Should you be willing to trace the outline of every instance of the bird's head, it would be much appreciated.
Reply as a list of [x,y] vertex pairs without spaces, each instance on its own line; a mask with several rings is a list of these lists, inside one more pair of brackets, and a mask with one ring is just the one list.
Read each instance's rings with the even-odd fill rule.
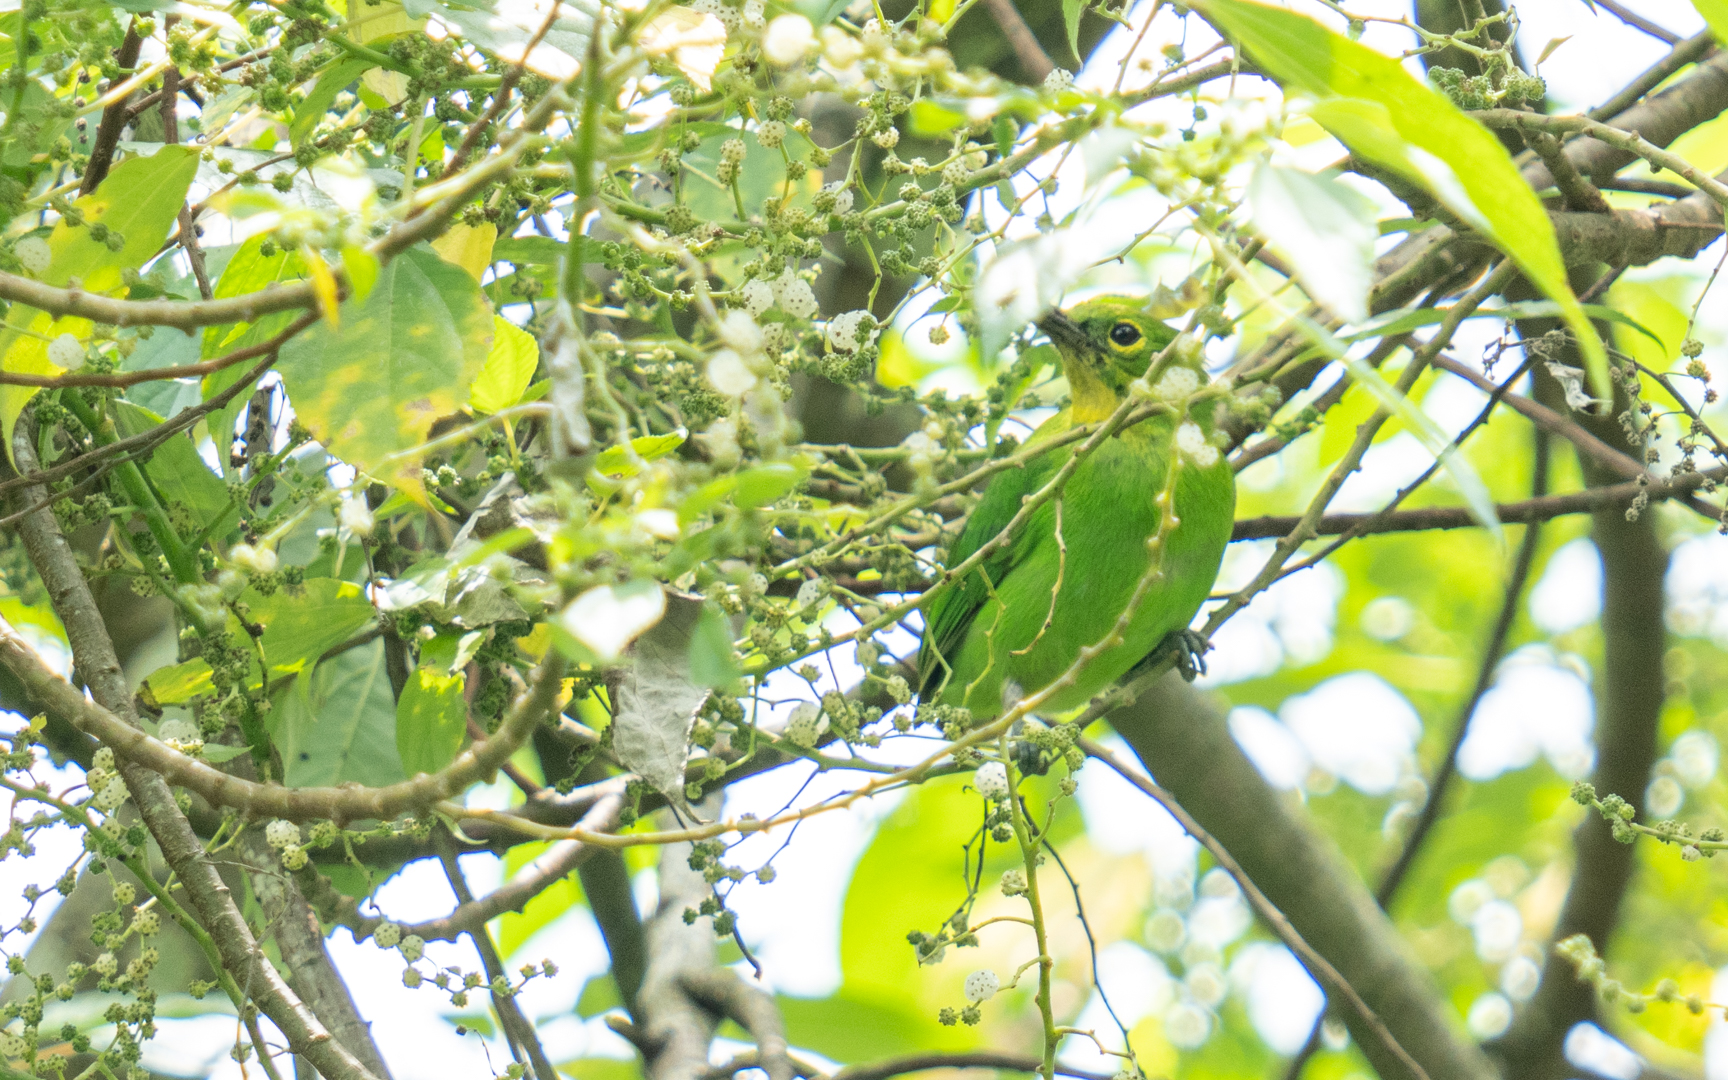
[[1172,367],[1187,367],[1199,377],[1194,386],[1204,385],[1206,378],[1198,357],[1182,357],[1174,350],[1162,360],[1159,371],[1148,371],[1149,365],[1178,334],[1175,330],[1148,312],[1144,298],[1106,296],[1090,299],[1067,310],[1051,312],[1038,322],[1060,353],[1073,398],[1072,419],[1078,423],[1096,422],[1108,417],[1128,394],[1130,384],[1144,375],[1154,383]]

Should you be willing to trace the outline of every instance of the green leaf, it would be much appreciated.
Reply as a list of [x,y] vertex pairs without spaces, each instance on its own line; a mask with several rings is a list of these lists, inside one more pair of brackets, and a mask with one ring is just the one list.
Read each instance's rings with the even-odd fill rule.
[[1693,0],[1693,5],[1720,44],[1728,47],[1728,0]]
[[1086,0],[1062,0],[1062,10],[1067,39],[1072,55],[1079,59],[1078,42],[1078,34],[1081,17],[1085,9]]
[[1334,174],[1313,174],[1267,161],[1257,167],[1248,188],[1252,223],[1290,263],[1305,293],[1331,313],[1347,322],[1360,323],[1369,316],[1368,300],[1378,231],[1372,204],[1359,193],[1339,182]]
[[519,57],[538,34],[540,38],[528,66],[538,74],[561,79],[573,75],[587,51],[587,42],[599,4],[592,0],[564,0],[551,27],[541,34],[547,13],[532,4],[499,3],[494,0],[419,0],[404,5],[409,14],[416,17],[435,14],[461,31],[458,37],[494,54]]
[[329,578],[308,579],[299,589],[280,589],[267,598],[250,591],[246,596],[250,618],[266,627],[259,644],[273,673],[302,672],[330,649],[350,639],[377,618],[377,611],[356,583]]
[[207,662],[199,657],[184,662],[159,669],[147,677],[146,682],[155,700],[162,705],[182,704],[209,690],[211,686],[211,670]]
[[908,119],[911,133],[921,137],[930,138],[944,135],[967,123],[965,114],[959,110],[939,103],[931,98],[922,98],[912,105]]
[[[170,506],[177,503],[189,510],[200,528],[216,523],[234,510],[226,485],[210,469],[186,435],[175,435],[156,448],[145,465],[146,474],[158,493]],[[126,401],[116,401],[115,406],[116,426],[124,438],[137,435],[164,422],[162,418],[149,410]],[[212,530],[212,535],[221,535],[220,530]]]
[[689,646],[689,679],[695,685],[708,688],[718,688],[730,684],[743,674],[733,647],[733,637],[729,620],[715,603],[705,603],[691,635]]
[[395,744],[405,773],[411,776],[421,773],[434,773],[448,765],[459,751],[466,733],[465,675],[440,672],[422,665],[410,675],[396,706]]
[[[302,279],[306,273],[300,254],[279,249],[265,256],[263,246],[268,236],[258,236],[244,242],[231,258],[213,288],[214,298],[221,299],[250,294],[275,284]],[[206,327],[203,338],[200,358],[211,361],[230,352],[265,342],[283,330],[299,313],[287,311],[268,314],[253,322]],[[208,417],[207,426],[217,444],[217,457],[226,477],[231,478],[228,450],[238,416],[248,405],[248,394],[243,392]],[[204,377],[202,388],[205,401],[240,381],[250,365],[242,363],[230,366]]]
[[322,323],[285,345],[277,366],[297,415],[333,455],[380,479],[418,492],[418,466],[406,454],[422,442],[435,419],[457,412],[486,362],[493,334],[492,316],[476,282],[462,269],[443,260],[427,247],[416,245],[395,258],[381,271],[376,287],[364,302],[343,304],[339,330]]
[[620,446],[612,446],[597,456],[594,468],[596,472],[611,478],[620,479],[635,475],[639,470],[638,462],[652,461],[674,451],[687,440],[687,432],[681,429],[677,432],[661,435],[637,437],[631,441],[631,452]]
[[349,57],[344,57],[325,69],[312,89],[296,107],[289,131],[292,145],[298,148],[326,114],[337,94],[359,79],[365,72],[378,65],[365,58]]
[[534,337],[503,318],[495,315],[493,341],[481,371],[470,389],[469,405],[476,413],[490,415],[519,404],[539,364],[539,349]]
[[[176,220],[198,167],[199,153],[194,147],[165,146],[149,157],[131,155],[114,167],[95,192],[73,202],[83,213],[85,226],[74,228],[61,220],[47,239],[53,257],[40,279],[51,286],[66,286],[75,278],[84,291],[106,293],[122,288],[122,271],[139,268],[156,254]],[[61,370],[47,359],[48,341],[20,333],[25,329],[52,338],[67,332],[85,340],[92,325],[86,320],[68,317],[57,321],[47,313],[20,304],[13,307],[0,334],[0,371],[50,376]],[[0,387],[0,435],[9,461],[13,428],[20,413],[40,388],[9,385]],[[91,238],[89,225],[100,223],[125,240],[118,252]]]
[[1562,319],[1578,339],[1597,397],[1611,398],[1606,349],[1572,291],[1549,217],[1497,137],[1406,71],[1400,61],[1329,30],[1305,15],[1244,0],[1197,0],[1192,6],[1227,36],[1244,46],[1253,59],[1291,94],[1314,99],[1309,114],[1354,151],[1420,185],[1480,231],[1560,307]]
[[406,779],[395,746],[396,704],[393,699],[382,641],[375,641],[319,664],[309,678],[299,678],[269,716],[273,740],[283,759],[288,787],[321,786],[347,782],[378,786]]
[[[687,129],[703,136],[698,148],[684,155],[684,160],[689,167],[684,174],[681,191],[686,204],[699,221],[728,221],[736,219],[739,211],[730,187],[721,187],[715,178],[723,144],[732,139],[740,139],[745,147],[745,159],[739,163],[736,184],[746,217],[760,213],[768,199],[781,195],[790,187],[795,194],[799,185],[785,182],[786,167],[782,152],[793,160],[807,158],[812,148],[810,141],[798,131],[787,131],[782,149],[772,150],[761,146],[753,134],[716,122],[686,124]],[[810,173],[807,179],[819,186],[819,178]],[[805,187],[805,192],[814,192],[814,187]]]

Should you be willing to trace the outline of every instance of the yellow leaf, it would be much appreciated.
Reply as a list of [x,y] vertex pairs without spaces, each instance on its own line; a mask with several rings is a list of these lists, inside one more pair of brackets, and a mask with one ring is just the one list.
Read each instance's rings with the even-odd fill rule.
[[497,237],[497,228],[489,223],[476,226],[456,224],[430,246],[446,261],[463,268],[478,282],[492,261],[492,250]]
[[302,257],[310,272],[314,295],[319,311],[333,329],[340,327],[340,318],[337,281],[319,252],[309,246],[303,246],[301,251]]
[[539,349],[534,337],[502,317],[494,315],[494,337],[485,363],[470,390],[469,403],[474,412],[489,415],[498,413],[519,403],[539,363]]

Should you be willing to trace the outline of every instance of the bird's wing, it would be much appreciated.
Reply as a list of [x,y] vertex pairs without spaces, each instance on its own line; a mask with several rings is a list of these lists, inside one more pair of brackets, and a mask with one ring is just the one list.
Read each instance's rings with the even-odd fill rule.
[[[927,611],[919,658],[920,698],[933,695],[948,670],[940,658],[955,655],[977,613],[988,602],[991,591],[1022,557],[1028,537],[1024,530],[1012,542],[993,551],[974,571],[937,599]],[[1007,527],[1027,497],[1043,485],[1065,457],[1061,450],[1034,459],[1023,468],[1010,468],[994,476],[947,555],[947,566],[959,565]],[[1028,446],[1070,427],[1066,409],[1041,425],[1028,440]]]

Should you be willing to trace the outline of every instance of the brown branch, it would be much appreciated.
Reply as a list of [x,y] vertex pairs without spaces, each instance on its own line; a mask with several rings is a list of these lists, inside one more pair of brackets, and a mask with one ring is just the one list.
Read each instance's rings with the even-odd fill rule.
[[1374,1009],[1364,1000],[1353,985],[1324,957],[1309,944],[1279,909],[1270,901],[1222,843],[1212,836],[1177,800],[1142,772],[1128,768],[1112,751],[1084,737],[1079,744],[1086,754],[1103,762],[1158,803],[1192,835],[1234,879],[1255,912],[1325,989],[1346,1001],[1362,1025],[1372,1032],[1382,1048],[1417,1080],[1427,1080],[1427,1071],[1400,1043]]
[[757,1045],[756,1066],[765,1072],[769,1080],[792,1080],[797,1071],[789,1055],[784,1023],[772,997],[759,988],[749,985],[734,971],[722,967],[706,971],[687,973],[680,978],[680,987],[714,1014],[730,1018],[746,1030]]
[[1563,198],[1566,208],[1574,211],[1594,213],[1613,213],[1613,208],[1598,189],[1583,177],[1565,154],[1563,145],[1557,137],[1545,131],[1531,131],[1525,132],[1525,141],[1537,153],[1549,170]]
[[[716,937],[706,920],[686,924],[684,913],[712,895],[712,889],[699,872],[690,868],[691,844],[680,843],[664,846],[659,859],[660,898],[656,911],[646,926],[648,961],[642,989],[638,997],[641,1018],[633,1026],[633,1039],[643,1054],[647,1080],[682,1080],[706,1070],[709,1062],[709,1046],[717,1027],[717,1017],[697,1003],[683,988],[683,979],[714,969],[717,964]],[[703,802],[711,815],[718,810],[718,800],[711,795]]]
[[[1560,495],[1548,495],[1496,506],[1497,517],[1505,524],[1530,524],[1568,515],[1625,508],[1640,494],[1647,494],[1652,502],[1680,497],[1728,477],[1728,470],[1719,468],[1659,482],[1632,481]],[[1480,523],[1466,507],[1433,507],[1382,514],[1374,512],[1327,514],[1316,524],[1316,535],[1339,535],[1353,531],[1363,535],[1480,527]],[[1268,539],[1287,535],[1300,521],[1299,516],[1264,516],[1236,521],[1231,540]]]
[[465,748],[450,765],[439,771],[382,787],[287,788],[239,779],[174,749],[119,718],[114,712],[90,700],[54,672],[8,622],[0,619],[0,660],[53,712],[104,743],[123,758],[153,770],[174,785],[187,788],[216,806],[230,807],[250,817],[276,817],[299,822],[327,819],[342,823],[365,818],[389,820],[402,813],[422,809],[462,791],[471,784],[492,775],[524,743],[537,725],[554,710],[565,661],[553,650],[535,670],[530,687],[513,704],[498,732],[485,742]]
[[[830,1080],[883,1080],[908,1073],[940,1069],[959,1069],[974,1068],[1031,1073],[1038,1072],[1042,1064],[1041,1058],[991,1050],[947,1053],[933,1052],[907,1055],[880,1061],[846,1066],[833,1074]],[[1055,1068],[1056,1074],[1086,1080],[1108,1080],[1108,1074],[1096,1073],[1065,1066],[1058,1062]]]
[[1040,84],[1056,67],[1029,26],[1016,8],[1014,0],[983,0],[983,6],[988,10],[1012,49],[1021,68],[1029,83]]
[[[108,174],[119,138],[129,118],[127,98],[112,102],[104,109],[80,186],[80,195],[91,195]],[[114,52],[114,60],[119,72],[119,78],[125,80],[137,63],[142,43],[135,18],[129,21],[126,34],[121,44]]]
[[581,863],[577,871],[584,895],[601,933],[611,961],[611,973],[625,1008],[634,1017],[642,1016],[639,998],[646,971],[647,951],[644,927],[637,909],[628,869],[619,851],[597,850],[594,857]]
[[1679,36],[1614,0],[1593,0],[1596,5],[1608,11],[1624,23],[1645,33],[1671,46],[1678,44],[1682,40]]
[[[380,1080],[332,1036],[267,961],[202,843],[179,808],[163,776],[124,758],[118,768],[145,824],[175,874],[199,921],[214,941],[223,966],[287,1037],[292,1051],[303,1056],[328,1080]],[[66,631],[77,671],[103,713],[123,729],[136,731],[131,692],[104,623],[76,559],[53,514],[43,511],[26,516],[19,527],[27,552]],[[13,459],[24,474],[33,473],[37,460],[28,425],[18,425],[12,444]],[[40,498],[40,490],[26,487],[19,497],[27,502]]]
[[241,837],[240,848],[246,860],[247,876],[268,920],[269,931],[277,943],[289,984],[336,1040],[342,1044],[380,1080],[390,1080],[390,1073],[366,1023],[328,952],[322,927],[295,881],[281,867],[279,854],[266,843],[258,828],[249,828]]

